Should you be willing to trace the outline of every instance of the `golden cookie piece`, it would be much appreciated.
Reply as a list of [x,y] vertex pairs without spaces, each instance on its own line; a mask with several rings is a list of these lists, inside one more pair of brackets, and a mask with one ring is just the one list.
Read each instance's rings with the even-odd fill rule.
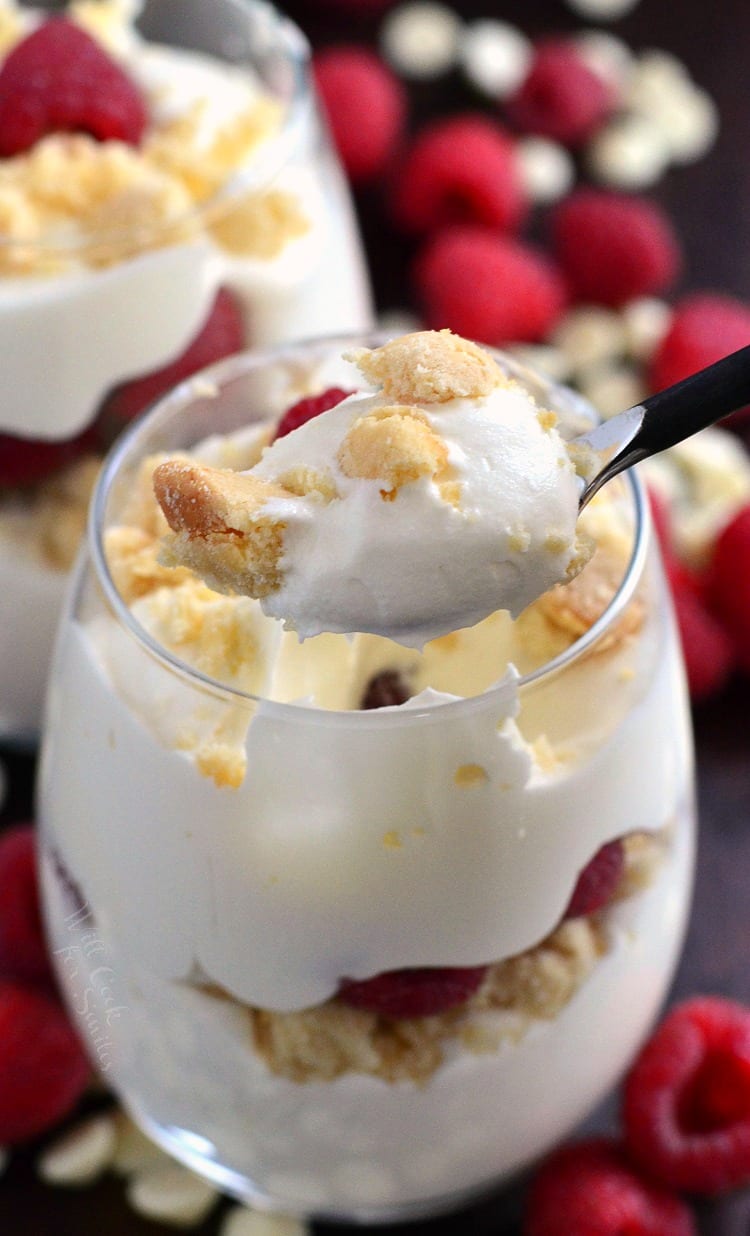
[[295,197],[287,191],[277,189],[261,193],[248,194],[229,210],[221,213],[211,225],[210,230],[222,248],[231,254],[263,260],[274,260],[292,240],[297,239],[310,231],[312,225]]
[[381,387],[386,397],[400,403],[444,403],[456,398],[479,399],[489,395],[496,387],[511,384],[493,358],[479,346],[446,330],[418,332],[398,338],[374,350],[358,349],[347,354],[345,358],[357,364],[364,376],[375,385]]
[[[580,572],[568,582],[556,586],[543,595],[529,608],[544,619],[545,623],[556,632],[566,637],[570,645],[585,634],[610,606],[623,581],[629,556],[629,546],[613,539],[600,542],[592,556]],[[618,620],[596,645],[593,651],[602,652],[622,644],[641,629],[645,616],[645,607],[642,598],[635,597]]]
[[383,496],[393,497],[400,487],[423,477],[438,477],[448,465],[448,449],[443,439],[435,433],[420,410],[397,404],[358,418],[351,427],[342,442],[337,454],[337,462],[347,477],[382,481],[385,492]]
[[184,569],[168,567],[160,563],[158,556],[159,542],[147,532],[137,527],[123,525],[110,528],[105,535],[105,552],[111,576],[118,591],[128,605],[162,587],[177,587],[190,577],[189,572]]
[[[519,1038],[534,1020],[554,1018],[580,987],[606,949],[606,943],[596,924],[587,918],[564,924],[529,952],[489,966],[482,986],[464,1005],[433,1016],[392,1019],[365,1010],[350,1008],[336,997],[317,1007],[285,1013],[253,1008],[248,1009],[254,1047],[272,1072],[298,1083],[329,1081],[346,1073],[367,1073],[389,1083],[403,1082],[424,1083],[442,1064],[449,1042],[458,1039],[468,1050],[480,1053],[498,1050],[503,1040]],[[214,997],[227,998],[213,986],[208,993]],[[499,1021],[493,1014],[508,1013],[508,1021]]]
[[212,587],[221,592],[242,594],[262,598],[277,589],[281,581],[279,562],[282,553],[285,522],[263,513],[264,504],[271,498],[290,497],[283,487],[250,475],[173,460],[159,465],[154,472],[154,491],[171,530],[163,543],[161,561],[166,565],[182,565],[193,569]]

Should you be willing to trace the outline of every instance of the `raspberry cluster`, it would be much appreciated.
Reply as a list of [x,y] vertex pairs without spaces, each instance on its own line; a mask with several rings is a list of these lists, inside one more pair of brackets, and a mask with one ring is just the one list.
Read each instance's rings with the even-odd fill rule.
[[736,668],[750,673],[747,634],[750,629],[750,503],[743,504],[716,538],[705,566],[700,569],[686,567],[680,560],[675,549],[669,512],[657,495],[651,494],[657,515],[655,522],[664,560],[681,637],[690,693],[693,700],[698,701],[714,695],[726,685]]
[[[545,347],[525,358],[578,387],[605,415],[635,403],[750,342],[750,304],[712,292],[691,294],[670,307],[661,299],[685,270],[685,259],[672,220],[656,202],[639,192],[672,165],[689,162],[709,149],[716,125],[710,102],[675,59],[662,52],[633,53],[620,39],[591,32],[533,42],[505,23],[488,21],[463,28],[458,12],[442,24],[439,38],[420,26],[419,6],[403,4],[381,21],[380,54],[348,44],[318,52],[318,83],[341,156],[359,192],[365,184],[367,212],[374,208],[411,255],[408,277],[418,320],[432,328],[448,327],[488,345]],[[665,513],[662,546],[684,648],[692,697],[696,702],[720,691],[737,668],[748,669],[743,633],[750,615],[750,603],[741,584],[747,556],[742,531],[727,527],[696,570],[694,561],[683,561]],[[419,118],[425,79],[460,67],[473,89],[467,108],[421,124]],[[742,413],[727,424],[741,431]],[[644,173],[651,158],[652,181]]]
[[593,1139],[567,1145],[551,1155],[537,1172],[529,1191],[523,1236],[620,1236],[694,1236],[698,1229],[689,1207],[679,1195],[710,1196],[750,1184],[750,1008],[715,997],[697,997],[680,1004],[669,1013],[640,1052],[623,1085],[621,1138]]
[[[384,19],[381,36],[382,55],[353,43],[325,48],[316,55],[316,80],[344,166],[359,189],[364,183],[379,194],[383,218],[412,244],[411,297],[428,325],[449,326],[495,346],[549,338],[569,303],[620,307],[669,290],[683,268],[682,250],[670,219],[656,203],[632,191],[647,186],[638,136],[651,124],[649,151],[654,149],[659,125],[660,161],[650,156],[655,179],[671,163],[689,162],[709,148],[717,127],[710,103],[673,57],[654,51],[637,56],[620,40],[591,32],[532,43],[519,31],[500,22],[484,21],[462,29],[460,14],[446,14],[437,38],[435,14],[420,16],[419,6],[405,4]],[[421,79],[460,66],[473,89],[467,110],[420,125],[415,119],[419,97],[409,91],[409,77]],[[649,367],[651,388],[658,389],[686,364],[698,367],[712,351],[697,335],[689,343],[676,342]],[[578,149],[594,137],[611,165],[616,150],[617,174],[597,175],[596,159],[579,160],[577,171],[605,187],[571,188],[577,168],[567,151]],[[721,335],[721,307],[699,297],[698,316],[714,318],[711,341]],[[724,338],[726,352],[744,332],[734,306]],[[522,234],[528,230],[546,240],[542,252]],[[539,206],[556,203],[546,218]],[[477,90],[485,95],[483,109],[477,103]]]
[[[545,339],[555,329],[569,301],[619,306],[637,297],[663,293],[673,284],[682,265],[679,241],[666,214],[650,200],[605,189],[581,189],[560,204],[546,221],[532,207],[556,199],[575,177],[568,149],[578,150],[623,104],[623,91],[590,60],[574,38],[541,40],[525,52],[507,39],[505,54],[524,66],[508,88],[481,111],[474,96],[466,112],[439,118],[421,127],[412,122],[408,86],[375,51],[350,44],[323,49],[316,56],[316,80],[341,159],[356,187],[375,186],[386,221],[413,244],[412,297],[428,325],[448,326],[492,345]],[[405,30],[408,15],[398,10],[384,24],[383,45],[392,62],[405,62],[394,29]],[[546,236],[544,252],[528,241],[525,230]],[[417,31],[408,36],[418,55]],[[480,34],[491,42],[491,30]]]

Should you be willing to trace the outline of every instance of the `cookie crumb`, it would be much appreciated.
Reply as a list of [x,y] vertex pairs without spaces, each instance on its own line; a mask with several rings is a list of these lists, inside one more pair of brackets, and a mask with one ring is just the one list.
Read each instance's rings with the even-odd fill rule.
[[454,782],[457,787],[464,789],[487,783],[489,780],[489,775],[484,767],[475,763],[468,763],[458,767],[454,775]]

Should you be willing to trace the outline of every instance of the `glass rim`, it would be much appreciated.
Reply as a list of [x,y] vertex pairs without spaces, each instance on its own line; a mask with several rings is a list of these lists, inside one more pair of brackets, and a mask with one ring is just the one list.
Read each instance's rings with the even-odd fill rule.
[[[343,351],[354,346],[377,346],[394,337],[392,333],[372,331],[353,335],[317,336],[260,351],[245,351],[220,361],[183,381],[142,415],[116,441],[104,461],[90,503],[86,539],[97,580],[115,617],[135,641],[170,673],[174,673],[194,687],[242,706],[296,719],[353,724],[406,723],[444,718],[449,709],[453,714],[472,711],[494,697],[499,700],[556,674],[587,653],[607,630],[622,617],[642,577],[650,541],[651,518],[643,484],[632,468],[622,478],[628,486],[634,514],[633,546],[616,592],[595,622],[567,648],[525,675],[506,669],[498,681],[476,695],[371,710],[327,709],[318,705],[280,701],[231,686],[199,670],[163,646],[138,622],[114,582],[104,548],[105,514],[112,489],[128,456],[145,457],[138,449],[139,440],[146,439],[201,396],[200,387],[214,387],[219,393],[222,386],[270,363],[281,363],[315,347]],[[498,348],[486,348],[511,376],[541,383],[550,393],[570,391],[579,405],[596,417],[591,405],[571,389],[540,375]],[[86,559],[83,554],[78,565],[84,570]]]
[[[110,263],[82,263],[81,273],[110,269],[164,247],[197,239],[194,235],[180,236],[180,231],[214,215],[218,218],[245,194],[270,184],[280,169],[286,165],[299,146],[313,107],[313,93],[309,78],[310,45],[300,28],[269,0],[227,0],[237,9],[265,19],[278,41],[278,48],[292,72],[292,89],[289,99],[284,102],[282,119],[278,129],[258,144],[258,157],[253,159],[250,167],[238,170],[209,198],[168,219],[152,224],[105,228],[89,235],[68,237],[59,240],[40,238],[28,239],[0,234],[0,253],[12,254],[14,250],[48,259],[70,259],[102,246],[125,247],[125,253]],[[59,277],[57,272],[42,272],[40,276],[21,270],[7,273],[3,278]],[[60,134],[74,138],[80,133]]]

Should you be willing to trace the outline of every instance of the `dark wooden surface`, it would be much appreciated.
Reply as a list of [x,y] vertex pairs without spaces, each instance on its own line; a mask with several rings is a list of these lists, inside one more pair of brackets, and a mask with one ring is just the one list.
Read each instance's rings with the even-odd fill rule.
[[[713,94],[721,110],[722,130],[718,145],[702,164],[670,172],[655,193],[670,210],[680,229],[687,256],[683,287],[714,287],[750,297],[750,5],[746,0],[686,0],[678,6],[670,0],[643,0],[631,15],[610,28],[636,48],[665,47],[685,60],[694,77]],[[695,902],[688,939],[672,995],[676,998],[699,992],[714,992],[750,1001],[750,740],[748,729],[750,683],[739,679],[719,698],[695,711],[701,832]],[[125,1203],[121,1182],[111,1179],[78,1193],[43,1188],[35,1178],[33,1149],[16,1156],[0,1182],[0,1225],[5,1236],[136,1236],[172,1230],[139,1219]],[[359,204],[380,309],[401,306],[409,302],[405,271],[408,250],[388,226],[377,193],[362,195]],[[449,1219],[389,1229],[399,1236],[518,1236],[522,1189],[518,1187]],[[457,5],[466,17],[500,15],[532,32],[572,29],[579,24],[561,0],[473,0]],[[373,40],[378,21],[344,16],[334,5],[291,0],[286,7],[318,45],[353,38]],[[740,1194],[700,1209],[701,1236],[750,1236],[750,1194]],[[31,817],[34,757],[14,758],[6,751],[2,755],[11,787],[0,818],[0,824]],[[455,79],[412,90],[416,119],[470,105],[470,96]],[[593,1127],[612,1127],[614,1112],[612,1102],[593,1118]],[[201,1230],[201,1236],[210,1236],[218,1230],[218,1212]],[[316,1232],[348,1232],[320,1225]]]

